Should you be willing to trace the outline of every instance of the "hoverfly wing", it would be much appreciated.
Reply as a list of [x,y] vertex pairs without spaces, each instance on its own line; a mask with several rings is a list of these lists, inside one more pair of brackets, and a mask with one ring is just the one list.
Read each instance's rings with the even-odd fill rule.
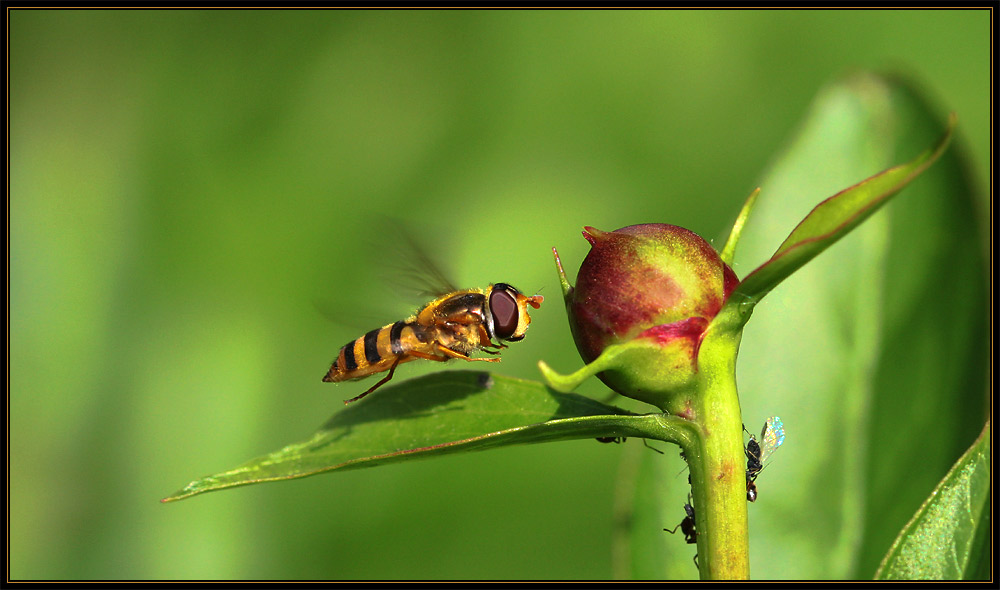
[[[404,224],[396,219],[385,217],[383,223],[388,232],[387,262],[385,272],[387,282],[407,292],[410,296],[421,299],[434,298],[459,291],[447,272],[435,261],[441,259],[430,254],[424,243]],[[380,249],[386,250],[384,243]]]
[[408,316],[431,300],[458,290],[406,223],[389,215],[379,214],[365,220],[371,231],[355,245],[356,258],[365,262],[363,269],[350,278],[360,287],[347,290],[340,285],[332,285],[329,291],[338,295],[327,294],[313,298],[313,306],[320,315],[351,332],[364,333],[371,329]]
[[781,419],[775,415],[767,419],[761,433],[760,448],[760,456],[759,460],[761,464],[785,441],[785,431]]

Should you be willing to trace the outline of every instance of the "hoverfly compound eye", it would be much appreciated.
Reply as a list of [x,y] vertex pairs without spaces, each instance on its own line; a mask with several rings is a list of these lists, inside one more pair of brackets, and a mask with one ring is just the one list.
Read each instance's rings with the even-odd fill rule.
[[493,319],[493,326],[496,337],[504,340],[509,339],[517,331],[519,320],[519,314],[517,300],[518,291],[508,284],[497,283],[491,291],[489,301],[489,309]]

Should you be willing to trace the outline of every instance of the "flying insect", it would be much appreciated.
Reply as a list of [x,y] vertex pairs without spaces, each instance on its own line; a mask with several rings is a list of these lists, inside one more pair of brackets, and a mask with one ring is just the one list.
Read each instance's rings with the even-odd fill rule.
[[443,362],[453,359],[472,361],[500,362],[500,358],[474,358],[468,355],[478,350],[496,356],[511,342],[522,340],[531,321],[527,306],[538,309],[543,300],[542,295],[526,296],[508,283],[495,283],[484,289],[450,290],[425,305],[415,314],[403,320],[377,328],[344,345],[322,381],[337,382],[360,379],[385,371],[389,373],[364,393],[343,402],[347,404],[361,399],[390,380],[397,366],[403,363],[420,359]]
[[761,439],[759,443],[752,433],[747,432],[750,438],[747,444],[745,451],[747,462],[746,476],[747,498],[748,502],[754,502],[758,496],[755,481],[759,473],[763,468],[763,462],[784,442],[785,433],[781,419],[777,415],[767,419],[761,431]]

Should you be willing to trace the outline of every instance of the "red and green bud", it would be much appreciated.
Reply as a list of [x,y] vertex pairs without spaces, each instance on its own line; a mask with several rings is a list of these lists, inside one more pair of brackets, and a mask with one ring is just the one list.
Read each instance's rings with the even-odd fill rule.
[[629,344],[616,357],[613,364],[597,374],[602,381],[620,394],[651,403],[665,409],[675,393],[686,390],[694,381],[698,370],[698,351],[705,331],[739,281],[735,274],[709,243],[691,231],[670,224],[642,224],[606,232],[587,226],[582,234],[593,246],[580,268],[575,287],[565,294],[571,328],[578,348],[586,363],[594,362],[609,346]]

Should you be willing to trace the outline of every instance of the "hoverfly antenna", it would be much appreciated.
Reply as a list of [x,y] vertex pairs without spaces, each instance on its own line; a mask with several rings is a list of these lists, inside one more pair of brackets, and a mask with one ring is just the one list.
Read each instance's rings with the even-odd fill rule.
[[527,304],[536,309],[540,309],[540,304],[544,301],[544,297],[540,293],[544,286],[537,290],[533,296],[527,298]]

